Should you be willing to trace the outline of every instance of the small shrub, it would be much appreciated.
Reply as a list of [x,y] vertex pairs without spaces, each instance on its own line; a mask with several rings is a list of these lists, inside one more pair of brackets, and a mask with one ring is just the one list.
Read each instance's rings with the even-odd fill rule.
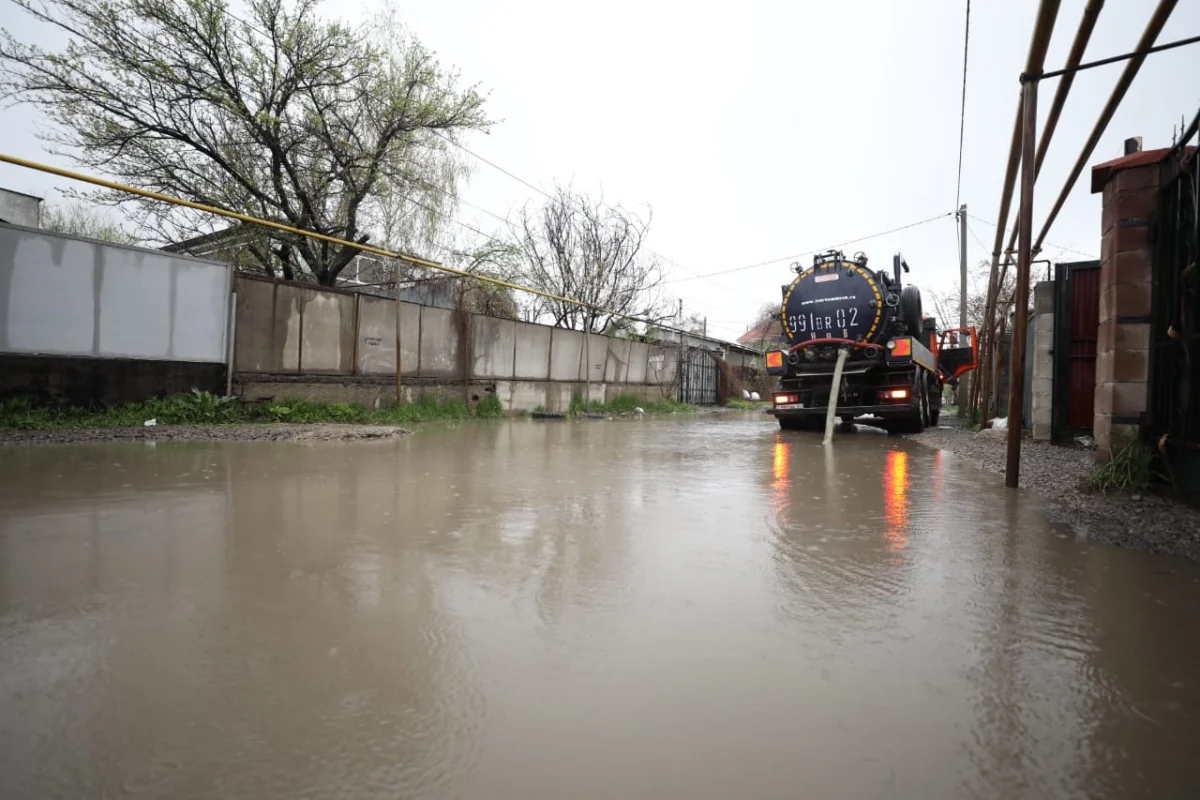
[[1124,438],[1124,444],[1119,451],[1114,452],[1110,460],[1095,469],[1088,481],[1088,488],[1099,493],[1124,492],[1134,493],[1145,491],[1153,480],[1158,456],[1154,450],[1142,442],[1132,433],[1127,433]]
[[503,418],[504,414],[504,410],[501,402],[497,394],[493,392],[489,392],[484,397],[476,406],[476,416],[480,418],[491,419]]

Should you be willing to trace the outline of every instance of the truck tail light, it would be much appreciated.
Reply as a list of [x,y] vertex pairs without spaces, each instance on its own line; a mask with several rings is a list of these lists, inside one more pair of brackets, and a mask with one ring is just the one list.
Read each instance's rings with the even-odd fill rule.
[[905,400],[909,398],[909,390],[906,388],[902,388],[898,389],[894,389],[884,390],[883,395],[884,399],[899,400]]
[[772,397],[776,405],[792,404],[800,402],[798,395],[781,394],[776,394]]

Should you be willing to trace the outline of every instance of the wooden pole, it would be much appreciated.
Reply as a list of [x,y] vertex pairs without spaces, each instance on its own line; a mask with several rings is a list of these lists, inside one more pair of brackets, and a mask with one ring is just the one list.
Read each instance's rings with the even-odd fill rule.
[[1019,214],[1019,237],[1014,321],[1013,326],[1009,381],[1006,487],[1017,488],[1019,481],[1024,391],[1024,370],[1031,262],[1033,197],[1036,167],[1035,163],[1036,113],[1038,84],[1035,78],[1024,83],[1023,128],[1021,184],[1021,204]]

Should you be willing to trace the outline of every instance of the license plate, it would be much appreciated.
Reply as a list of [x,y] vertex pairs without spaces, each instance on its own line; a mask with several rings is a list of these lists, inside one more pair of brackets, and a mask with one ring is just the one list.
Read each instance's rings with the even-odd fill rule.
[[795,404],[789,404],[777,405],[776,408],[778,410],[796,410],[805,408],[805,404],[801,403],[797,403]]

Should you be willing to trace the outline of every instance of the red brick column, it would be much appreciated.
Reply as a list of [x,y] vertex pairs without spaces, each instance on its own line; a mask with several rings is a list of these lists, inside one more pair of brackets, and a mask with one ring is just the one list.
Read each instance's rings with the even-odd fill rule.
[[1094,428],[1098,459],[1107,460],[1125,432],[1137,428],[1146,409],[1152,287],[1152,255],[1150,239],[1150,219],[1156,205],[1159,182],[1159,159],[1163,150],[1135,154],[1093,168],[1093,192],[1102,184],[1103,196],[1099,324],[1097,353]]

